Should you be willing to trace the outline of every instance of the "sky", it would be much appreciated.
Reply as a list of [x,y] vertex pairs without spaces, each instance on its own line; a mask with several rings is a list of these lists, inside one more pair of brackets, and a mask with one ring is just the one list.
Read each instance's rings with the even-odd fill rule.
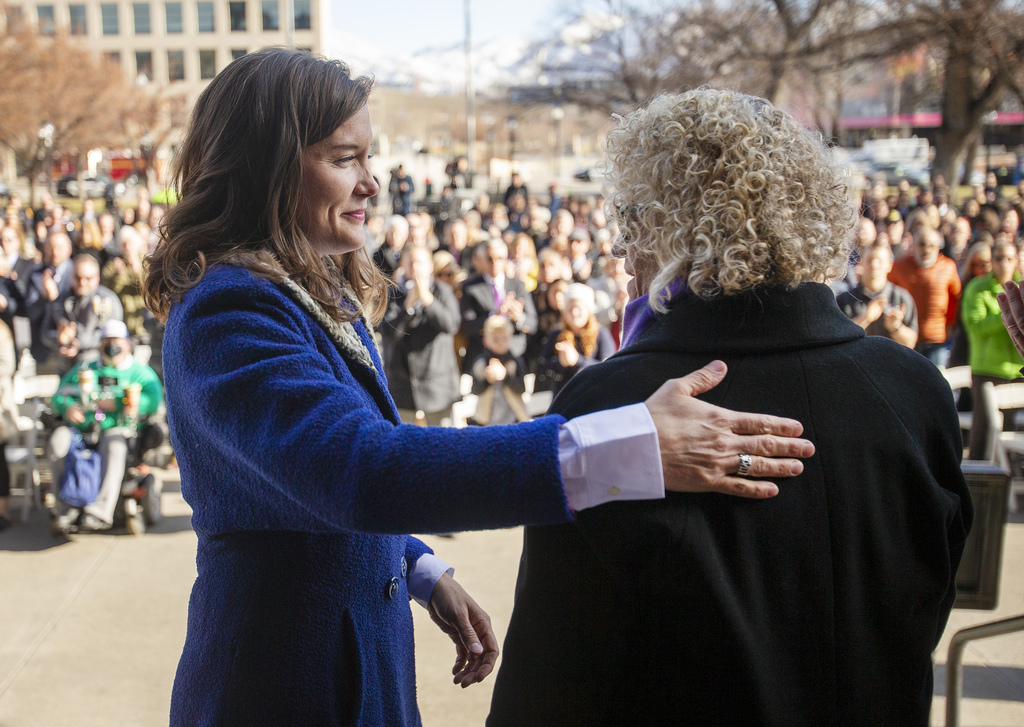
[[[356,34],[391,54],[414,52],[430,46],[447,47],[464,41],[463,0],[366,0],[356,3],[339,0],[331,0],[332,24],[334,28]],[[559,20],[565,18],[574,0],[471,0],[471,24],[474,44],[507,35],[535,39],[546,38],[565,23]]]

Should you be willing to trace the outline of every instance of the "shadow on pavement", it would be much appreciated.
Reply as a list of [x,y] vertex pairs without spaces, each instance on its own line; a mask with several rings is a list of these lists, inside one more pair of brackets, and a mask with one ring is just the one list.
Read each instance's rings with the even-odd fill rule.
[[[1024,702],[1024,668],[1011,667],[965,665],[963,669],[963,682],[962,697],[969,699],[979,699]],[[934,696],[946,696],[946,664],[936,664],[934,670]]]

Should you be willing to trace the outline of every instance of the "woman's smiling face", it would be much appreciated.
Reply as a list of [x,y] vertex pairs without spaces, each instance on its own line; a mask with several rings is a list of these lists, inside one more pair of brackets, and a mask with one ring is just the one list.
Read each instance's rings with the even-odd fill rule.
[[303,232],[320,254],[337,255],[357,250],[365,244],[364,224],[367,200],[378,193],[379,186],[373,177],[368,164],[372,133],[368,108],[364,106],[326,138],[304,149],[302,155],[302,181],[300,193],[299,225]]

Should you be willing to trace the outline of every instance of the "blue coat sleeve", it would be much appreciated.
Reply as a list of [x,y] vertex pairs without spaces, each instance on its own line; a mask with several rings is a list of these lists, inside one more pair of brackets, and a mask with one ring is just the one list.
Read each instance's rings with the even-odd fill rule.
[[[294,529],[314,532],[343,530],[373,533],[441,532],[563,522],[570,519],[560,479],[557,446],[559,416],[516,425],[461,430],[395,425],[383,417],[366,387],[374,384],[368,374],[357,378],[359,363],[349,363],[328,348],[317,324],[266,280],[244,285],[199,286],[173,309],[165,345],[168,409],[176,452],[181,451],[183,487],[194,509],[194,525],[208,532],[262,529]],[[201,482],[203,472],[216,482]],[[189,479],[190,468],[200,476]]]

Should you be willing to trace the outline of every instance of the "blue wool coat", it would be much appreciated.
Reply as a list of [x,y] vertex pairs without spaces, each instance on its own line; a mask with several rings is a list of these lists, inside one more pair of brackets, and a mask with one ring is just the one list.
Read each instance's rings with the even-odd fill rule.
[[280,286],[236,267],[216,266],[171,310],[163,346],[168,418],[181,473],[183,495],[193,509],[192,523],[198,535],[197,578],[190,601],[188,631],[172,694],[172,725],[418,725],[413,658],[413,633],[405,575],[428,547],[404,532],[447,531],[569,521],[557,460],[558,416],[510,427],[450,431],[399,425],[370,332],[361,321],[333,327],[294,287]]

